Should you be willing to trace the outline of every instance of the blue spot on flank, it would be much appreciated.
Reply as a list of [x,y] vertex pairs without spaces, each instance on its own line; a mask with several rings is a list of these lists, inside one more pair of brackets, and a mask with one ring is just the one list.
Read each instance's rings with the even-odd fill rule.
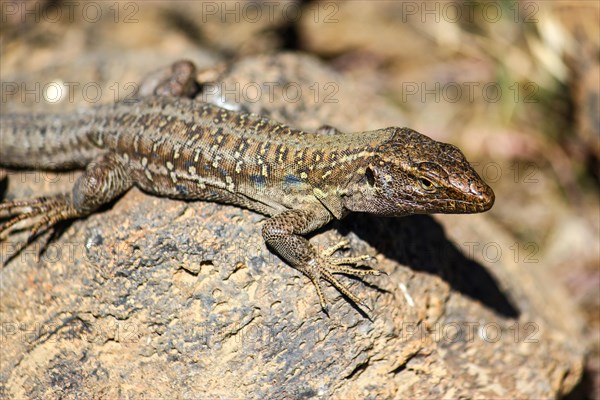
[[179,194],[184,196],[188,195],[188,188],[184,185],[176,185],[176,189]]
[[298,176],[290,174],[287,174],[284,179],[284,183],[287,185],[293,185],[297,184],[302,183],[302,181]]
[[251,175],[250,178],[251,181],[257,185],[262,186],[266,184],[266,177],[265,177],[261,175]]

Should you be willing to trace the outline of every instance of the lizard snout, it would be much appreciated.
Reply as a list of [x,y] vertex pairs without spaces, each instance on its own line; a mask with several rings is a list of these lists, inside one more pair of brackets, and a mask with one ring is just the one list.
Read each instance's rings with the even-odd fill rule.
[[493,205],[495,201],[495,195],[491,187],[486,184],[482,182],[474,182],[476,183],[471,183],[470,188],[471,193],[476,197],[478,206],[480,207],[479,211],[486,211],[490,209]]

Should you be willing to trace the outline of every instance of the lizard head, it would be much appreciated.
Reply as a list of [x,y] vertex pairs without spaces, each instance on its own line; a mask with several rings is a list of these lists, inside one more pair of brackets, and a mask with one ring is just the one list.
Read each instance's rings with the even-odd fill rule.
[[397,216],[426,213],[474,213],[486,211],[492,207],[495,197],[493,191],[477,174],[458,148],[450,144],[439,142],[408,128],[388,128],[384,130],[392,135],[367,158],[354,182],[354,189],[348,191],[345,203],[347,208],[352,211],[373,212],[382,215]]

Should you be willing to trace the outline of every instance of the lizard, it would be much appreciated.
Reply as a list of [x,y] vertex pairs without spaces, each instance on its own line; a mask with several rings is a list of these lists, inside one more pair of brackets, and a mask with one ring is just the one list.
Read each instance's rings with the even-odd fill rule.
[[366,304],[339,281],[335,274],[355,276],[378,275],[382,272],[364,264],[371,256],[337,257],[333,254],[349,245],[342,241],[320,252],[304,236],[353,212],[364,212],[384,217],[399,217],[414,214],[450,213],[477,213],[489,210],[495,202],[494,192],[481,178],[456,146],[434,140],[407,127],[389,127],[365,132],[345,133],[326,125],[313,133],[296,129],[262,115],[228,109],[193,99],[194,64],[181,60],[172,66],[172,73],[134,101],[99,105],[68,114],[0,114],[2,141],[0,149],[0,167],[60,169],[84,168],[70,193],[0,202],[0,217],[8,220],[0,226],[0,241],[6,240],[22,220],[29,223],[27,239],[16,245],[13,255],[25,248],[37,235],[50,229],[60,221],[86,217],[117,198],[134,186],[149,194],[177,199],[211,201],[243,207],[267,216],[261,231],[265,243],[288,263],[306,275],[315,287],[322,309],[327,313],[329,308],[320,282],[327,281],[352,302],[367,308]]

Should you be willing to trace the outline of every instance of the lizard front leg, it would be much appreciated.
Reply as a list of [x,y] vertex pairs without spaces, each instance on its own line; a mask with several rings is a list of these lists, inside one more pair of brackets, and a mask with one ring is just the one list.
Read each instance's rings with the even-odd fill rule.
[[85,216],[90,214],[129,189],[132,185],[126,162],[115,154],[107,154],[95,162],[89,164],[84,173],[75,183],[72,193],[22,200],[8,201],[0,203],[0,218],[12,218],[0,226],[0,242],[8,238],[14,226],[23,221],[32,221],[27,239],[17,244],[6,261],[19,253],[34,237],[61,221]]
[[289,263],[309,277],[316,289],[322,307],[327,313],[327,306],[325,297],[322,292],[320,280],[324,279],[330,283],[345,296],[355,303],[367,307],[364,302],[354,295],[332,275],[338,273],[358,276],[369,275],[379,275],[380,271],[370,268],[362,268],[350,267],[346,265],[358,264],[370,258],[368,255],[339,258],[331,256],[339,249],[347,246],[348,242],[343,241],[319,253],[309,241],[301,236],[315,230],[332,220],[331,214],[326,210],[315,207],[306,209],[294,209],[285,211],[267,220],[263,227],[262,234],[265,241],[281,256]]

